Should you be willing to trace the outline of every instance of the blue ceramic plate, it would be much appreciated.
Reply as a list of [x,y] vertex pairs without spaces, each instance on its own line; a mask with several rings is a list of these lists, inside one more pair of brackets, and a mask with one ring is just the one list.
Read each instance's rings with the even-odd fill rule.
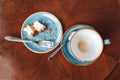
[[[62,32],[62,26],[60,22],[57,18],[58,17],[56,17],[52,14],[48,12],[38,12],[36,13],[35,13],[28,17],[23,24],[21,30],[21,36],[24,40],[25,39],[36,41],[42,40],[44,39],[49,41],[53,41],[54,43],[54,47],[50,48],[47,48],[36,45],[38,44],[32,43],[24,43],[27,48],[33,52],[38,53],[46,53],[52,50],[57,47],[57,46],[60,42],[62,37],[63,30]],[[25,31],[22,30],[27,26],[25,25],[30,24],[32,25],[34,21],[38,21],[52,30],[50,33],[46,32],[46,29],[44,32],[40,33],[39,33],[34,37],[29,36]]]
[[[85,61],[87,62],[82,62],[78,60],[71,55],[72,53],[70,49],[70,42],[66,42],[68,43],[62,48],[62,51],[66,59],[70,62],[76,65],[83,66],[87,65],[92,63],[93,62],[89,62]],[[62,44],[67,41],[68,41],[68,39],[72,32],[82,29],[88,28],[93,29],[95,29],[87,25],[73,25],[75,26],[71,26],[73,27],[71,28],[65,32],[65,33],[62,40]]]

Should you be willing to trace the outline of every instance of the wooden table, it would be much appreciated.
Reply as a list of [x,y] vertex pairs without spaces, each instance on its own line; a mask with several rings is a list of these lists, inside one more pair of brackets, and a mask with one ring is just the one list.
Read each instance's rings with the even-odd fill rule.
[[[0,0],[0,53],[2,57],[0,57],[0,67],[0,80],[105,80],[103,79],[110,80],[119,80],[120,78],[120,25],[120,0]],[[60,20],[62,24],[64,32],[73,25],[78,24],[87,24],[92,26],[97,29],[104,39],[108,38],[111,39],[112,44],[104,47],[104,50],[102,54],[98,60],[94,63],[88,66],[83,67],[74,65],[68,62],[64,57],[61,51],[59,53],[53,60],[49,61],[47,59],[48,57],[52,52],[45,54],[42,55],[34,53],[28,50],[23,44],[24,43],[19,43],[9,42],[4,40],[4,36],[10,35],[18,37],[20,37],[20,33],[21,27],[25,19],[31,14],[40,11],[47,11],[52,13],[57,16]]]

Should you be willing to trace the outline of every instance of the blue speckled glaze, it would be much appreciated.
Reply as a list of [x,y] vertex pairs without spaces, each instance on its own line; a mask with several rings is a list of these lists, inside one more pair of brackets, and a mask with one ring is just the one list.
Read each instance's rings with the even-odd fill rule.
[[[70,47],[70,42],[68,42],[62,49],[63,53],[65,57],[68,61],[73,63],[74,64],[81,66],[83,66],[93,63],[91,62],[87,62],[89,61],[82,62],[78,60],[70,54],[73,52],[71,52]],[[64,35],[63,37],[62,44],[67,41],[68,41],[68,39],[72,32],[82,29],[88,28],[92,29],[96,30],[95,29],[87,25],[76,25],[74,26],[67,31]]]
[[[28,17],[25,21],[22,26],[21,32],[21,36],[24,40],[25,39],[36,41],[43,40],[43,39],[54,42],[54,46],[53,48],[49,48],[41,47],[34,43],[24,43],[27,48],[32,51],[38,53],[46,53],[52,50],[56,47],[57,47],[57,46],[60,42],[62,35],[63,31],[62,30],[62,26],[60,22],[57,18],[58,17],[56,17],[52,14],[48,12],[39,12],[35,13]],[[35,21],[38,21],[44,25],[52,30],[49,34],[46,30],[44,32],[40,33],[39,33],[34,37],[29,36],[25,31],[22,30],[27,26],[25,25],[29,24],[33,25],[34,20]]]

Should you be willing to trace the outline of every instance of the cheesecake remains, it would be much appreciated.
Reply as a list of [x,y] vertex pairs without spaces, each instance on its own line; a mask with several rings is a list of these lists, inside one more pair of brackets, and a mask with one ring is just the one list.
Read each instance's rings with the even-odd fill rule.
[[32,24],[34,25],[27,24],[29,25],[26,25],[25,29],[24,27],[24,32],[25,30],[28,34],[29,35],[33,37],[36,35],[38,34],[36,33],[39,33],[40,31],[40,33],[44,31],[46,28],[46,26],[42,24],[38,21],[36,21]]

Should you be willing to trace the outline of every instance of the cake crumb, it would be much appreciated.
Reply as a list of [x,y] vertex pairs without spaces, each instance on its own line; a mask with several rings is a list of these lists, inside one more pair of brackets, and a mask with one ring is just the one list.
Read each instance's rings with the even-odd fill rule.
[[46,30],[49,34],[52,30],[50,28],[47,28]]

